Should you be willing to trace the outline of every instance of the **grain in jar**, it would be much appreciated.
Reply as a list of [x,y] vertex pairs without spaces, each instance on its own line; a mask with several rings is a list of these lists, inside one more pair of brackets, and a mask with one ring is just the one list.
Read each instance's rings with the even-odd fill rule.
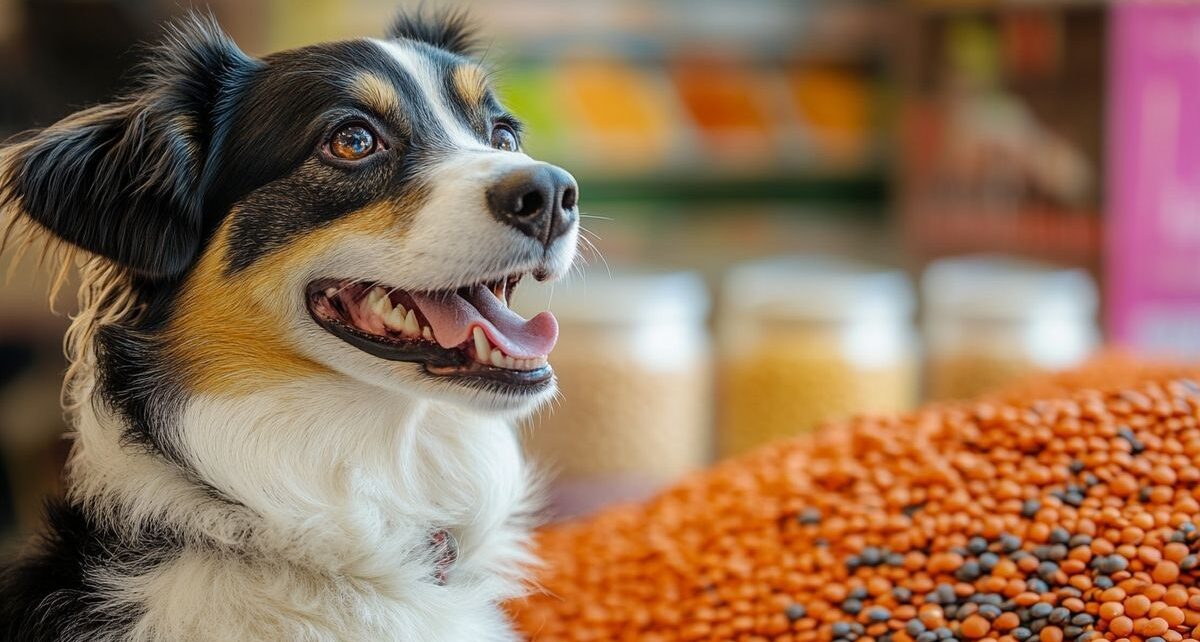
[[995,255],[978,255],[945,259],[932,263],[923,274],[921,287],[924,304],[924,332],[928,355],[927,385],[930,397],[937,399],[968,398],[1009,384],[1036,372],[1057,371],[1078,365],[1094,352],[1100,341],[1095,319],[1098,297],[1094,282],[1084,269],[1063,269],[1031,261]]
[[613,273],[597,272],[576,283],[555,286],[548,305],[560,322],[560,341],[549,359],[558,377],[559,397],[534,417],[525,433],[526,450],[538,463],[554,471],[553,500],[560,515],[576,514],[611,501],[640,497],[708,461],[711,448],[711,398],[709,342],[706,326],[708,295],[702,280],[692,273]]
[[772,259],[741,265],[730,271],[723,288],[720,322],[720,448],[723,455],[735,454],[772,439],[809,431],[820,422],[862,412],[892,412],[907,409],[915,402],[917,382],[915,336],[910,319],[914,305],[911,285],[904,273],[845,260],[825,257],[793,257]]

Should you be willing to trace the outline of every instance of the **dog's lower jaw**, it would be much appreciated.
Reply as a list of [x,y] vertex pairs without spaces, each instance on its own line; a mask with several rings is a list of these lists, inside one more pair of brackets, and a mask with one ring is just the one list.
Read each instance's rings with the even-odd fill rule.
[[[70,473],[71,499],[132,539],[151,526],[177,533],[178,549],[141,563],[101,564],[92,571],[97,608],[141,613],[131,627],[113,639],[264,640],[403,640],[421,642],[515,639],[498,604],[522,592],[522,568],[531,561],[526,547],[532,488],[511,426],[448,406],[414,401],[341,380],[313,380],[272,388],[242,399],[188,399],[173,430],[185,460],[181,467],[143,449],[121,446],[119,422],[87,403],[79,419],[79,433]],[[430,533],[444,529],[454,538],[458,553],[444,585],[437,582]]]

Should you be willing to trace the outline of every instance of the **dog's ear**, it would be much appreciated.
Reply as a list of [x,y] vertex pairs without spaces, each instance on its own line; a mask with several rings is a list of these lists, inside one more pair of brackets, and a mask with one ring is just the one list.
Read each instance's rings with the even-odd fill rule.
[[471,55],[476,47],[476,37],[468,14],[464,11],[445,10],[440,12],[428,14],[422,11],[398,14],[387,33],[389,38],[397,39],[402,38],[422,42],[461,55]]
[[63,241],[115,261],[147,279],[174,278],[188,268],[198,255],[203,233],[203,176],[207,158],[212,156],[223,111],[238,87],[244,85],[258,63],[241,52],[211,17],[194,16],[170,27],[163,42],[153,49],[138,73],[135,90],[124,98],[78,112],[4,150],[0,174],[0,208],[17,209]]

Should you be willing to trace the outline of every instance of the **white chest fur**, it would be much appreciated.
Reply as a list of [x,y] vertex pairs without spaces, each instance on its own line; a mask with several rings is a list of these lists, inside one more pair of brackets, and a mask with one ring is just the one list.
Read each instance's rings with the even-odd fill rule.
[[[119,448],[111,419],[84,409],[72,475],[74,496],[103,507],[125,526],[165,519],[198,536],[197,541],[228,543],[229,549],[198,544],[155,564],[106,569],[100,578],[108,588],[107,607],[142,611],[133,639],[242,640],[404,640],[409,642],[514,639],[497,603],[521,592],[521,568],[531,561],[526,551],[531,485],[511,426],[451,407],[330,380],[312,380],[269,389],[240,399],[191,398],[184,406],[175,438],[190,470],[184,472],[155,456]],[[454,539],[458,554],[442,585],[435,576],[442,554],[430,546],[431,534],[444,529]],[[213,491],[234,503],[213,500]]]

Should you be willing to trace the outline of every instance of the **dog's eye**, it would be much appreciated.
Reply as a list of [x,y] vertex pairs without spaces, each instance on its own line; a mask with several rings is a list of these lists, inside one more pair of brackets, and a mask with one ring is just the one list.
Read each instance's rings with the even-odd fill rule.
[[352,124],[341,127],[333,134],[329,142],[329,151],[335,158],[352,161],[360,160],[374,152],[377,148],[376,136],[371,130],[361,124]]
[[503,123],[494,125],[491,136],[491,145],[495,148],[504,151],[517,151],[518,145],[516,135],[512,128]]

